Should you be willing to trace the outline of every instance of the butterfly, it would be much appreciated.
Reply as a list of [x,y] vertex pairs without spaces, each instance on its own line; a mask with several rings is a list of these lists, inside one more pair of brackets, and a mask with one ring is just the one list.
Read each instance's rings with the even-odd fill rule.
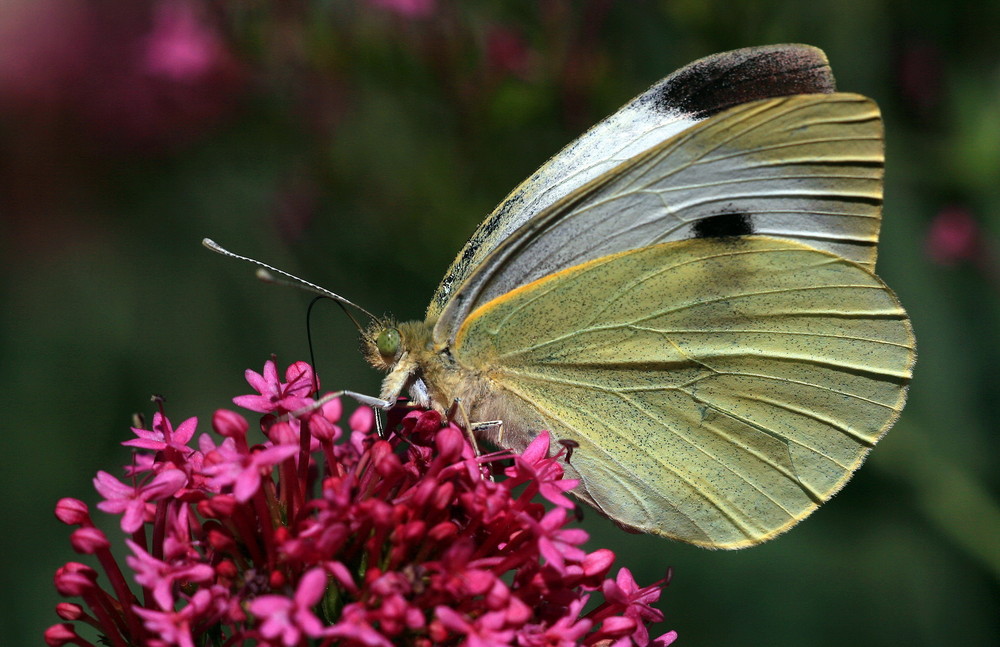
[[713,548],[738,548],[766,541],[801,521],[842,487],[901,413],[915,360],[915,343],[909,319],[893,292],[873,273],[880,225],[884,152],[881,116],[873,100],[837,91],[825,53],[806,45],[777,45],[736,50],[701,59],[664,78],[563,149],[506,197],[478,228],[458,255],[434,294],[424,320],[398,323],[377,317],[361,337],[370,364],[388,372],[379,395],[385,407],[407,394],[414,404],[446,412],[456,403],[478,439],[520,452],[543,430],[575,447],[564,469],[579,484],[572,493],[623,527]]

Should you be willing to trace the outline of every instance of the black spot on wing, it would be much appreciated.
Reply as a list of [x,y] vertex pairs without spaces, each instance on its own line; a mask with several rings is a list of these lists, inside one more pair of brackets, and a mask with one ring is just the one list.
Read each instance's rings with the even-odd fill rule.
[[692,230],[695,238],[730,238],[754,234],[752,221],[749,214],[740,212],[718,214],[697,220],[694,224]]
[[731,107],[752,101],[797,94],[830,93],[835,92],[835,84],[831,69],[822,51],[816,48],[800,45],[777,45],[772,46],[740,49],[703,58],[679,70],[649,90],[645,97],[656,111],[689,114],[698,119],[706,118]]

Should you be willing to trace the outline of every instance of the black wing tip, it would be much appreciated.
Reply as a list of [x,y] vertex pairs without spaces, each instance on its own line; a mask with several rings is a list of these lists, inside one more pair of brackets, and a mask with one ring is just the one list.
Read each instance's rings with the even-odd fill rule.
[[736,105],[762,99],[799,94],[831,93],[835,91],[835,81],[825,54],[820,49],[807,45],[786,44],[745,48],[717,54],[700,59],[678,70],[652,88],[647,95],[657,111],[689,114],[698,119],[706,118]]

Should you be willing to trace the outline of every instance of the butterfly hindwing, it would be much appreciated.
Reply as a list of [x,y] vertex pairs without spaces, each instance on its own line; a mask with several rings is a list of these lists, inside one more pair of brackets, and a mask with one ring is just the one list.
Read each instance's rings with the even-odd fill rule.
[[905,313],[883,282],[860,265],[799,243],[759,236],[708,238],[666,243],[603,257],[532,282],[477,308],[462,325],[453,349],[456,360],[474,369],[485,368],[504,395],[536,415],[532,425],[579,444],[567,468],[582,485],[575,491],[620,524],[706,546],[735,548],[763,541],[798,522],[839,489],[900,412],[914,359],[912,331]]

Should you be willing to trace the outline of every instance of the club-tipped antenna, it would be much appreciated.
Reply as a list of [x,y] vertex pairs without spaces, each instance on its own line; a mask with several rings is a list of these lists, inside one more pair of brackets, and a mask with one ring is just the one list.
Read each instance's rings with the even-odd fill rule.
[[[258,266],[257,277],[266,282],[298,288],[333,300],[343,306],[350,306],[363,313],[375,322],[377,317],[362,307],[331,291],[255,259],[240,255],[227,250],[209,238],[204,238],[202,242],[203,246],[221,255],[250,263]],[[288,280],[278,279],[275,274],[280,275]],[[355,325],[360,326],[355,319]]]

